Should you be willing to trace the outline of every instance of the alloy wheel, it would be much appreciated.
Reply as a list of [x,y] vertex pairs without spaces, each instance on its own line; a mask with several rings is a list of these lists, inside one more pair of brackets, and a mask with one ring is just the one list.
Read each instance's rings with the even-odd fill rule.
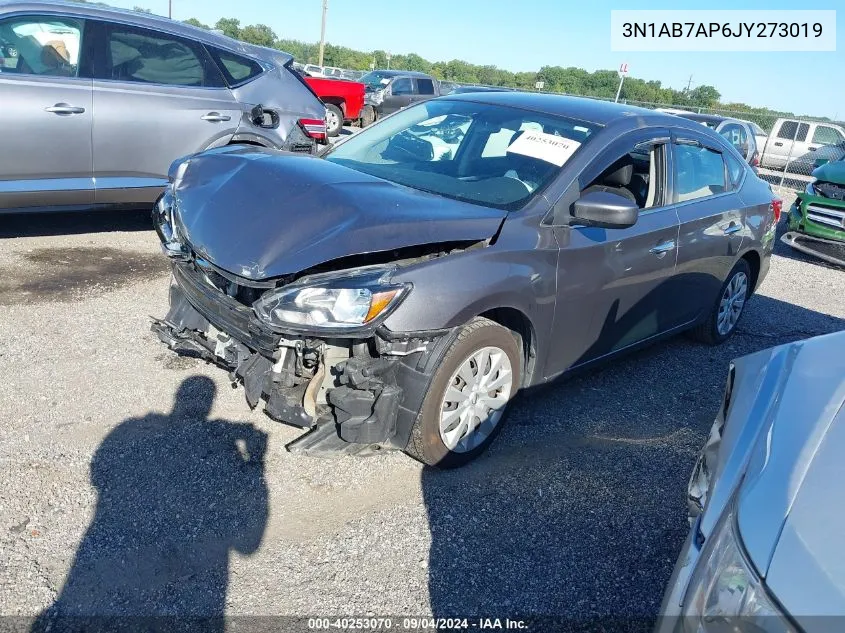
[[733,330],[737,323],[742,313],[747,296],[748,286],[748,279],[745,273],[741,271],[735,274],[725,288],[719,304],[719,309],[717,317],[717,328],[718,332],[721,336],[725,336]]
[[326,116],[326,124],[328,132],[333,132],[340,128],[340,123],[339,118],[335,112],[331,109],[327,109]]

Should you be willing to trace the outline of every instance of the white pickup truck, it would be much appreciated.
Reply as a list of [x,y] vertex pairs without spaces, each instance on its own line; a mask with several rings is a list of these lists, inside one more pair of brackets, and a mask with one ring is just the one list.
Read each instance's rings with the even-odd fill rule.
[[788,171],[809,174],[820,164],[840,159],[845,155],[845,130],[841,126],[829,123],[805,121],[784,118],[780,118],[775,123],[764,146],[760,145],[761,157],[761,167],[772,169],[782,169],[789,163]]

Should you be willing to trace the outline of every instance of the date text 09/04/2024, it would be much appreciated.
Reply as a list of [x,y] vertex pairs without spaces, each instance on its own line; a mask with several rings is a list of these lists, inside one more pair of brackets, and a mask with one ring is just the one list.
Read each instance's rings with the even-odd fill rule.
[[706,38],[721,37],[776,38],[821,37],[823,33],[823,25],[818,22],[812,23],[758,22],[754,23],[684,22],[659,23],[651,22],[625,22],[622,29],[622,36],[626,38]]
[[347,631],[370,630],[434,631],[453,630],[505,630],[526,631],[529,624],[522,620],[505,618],[446,618],[422,617],[380,618],[376,617],[356,618],[345,617],[335,618],[308,618],[308,626],[309,630],[342,630]]

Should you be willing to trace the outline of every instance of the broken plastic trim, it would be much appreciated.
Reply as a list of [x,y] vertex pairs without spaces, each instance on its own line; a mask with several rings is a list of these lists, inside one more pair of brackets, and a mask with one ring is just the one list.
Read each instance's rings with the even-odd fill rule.
[[[782,242],[799,251],[817,258],[836,266],[845,267],[845,242],[840,242],[816,237],[793,231],[785,233],[781,238]],[[829,246],[833,249],[840,250],[843,254],[841,258],[821,251],[817,248],[813,248],[810,244],[815,244],[819,246]]]

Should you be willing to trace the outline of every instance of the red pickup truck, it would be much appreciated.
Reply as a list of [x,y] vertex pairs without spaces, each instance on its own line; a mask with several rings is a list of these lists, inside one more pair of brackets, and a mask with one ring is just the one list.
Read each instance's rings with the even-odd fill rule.
[[375,113],[372,106],[364,103],[365,87],[363,83],[345,80],[312,77],[304,75],[304,80],[326,106],[327,111],[326,122],[328,136],[334,136],[338,135],[344,123],[353,123],[365,127],[373,122],[375,118]]

